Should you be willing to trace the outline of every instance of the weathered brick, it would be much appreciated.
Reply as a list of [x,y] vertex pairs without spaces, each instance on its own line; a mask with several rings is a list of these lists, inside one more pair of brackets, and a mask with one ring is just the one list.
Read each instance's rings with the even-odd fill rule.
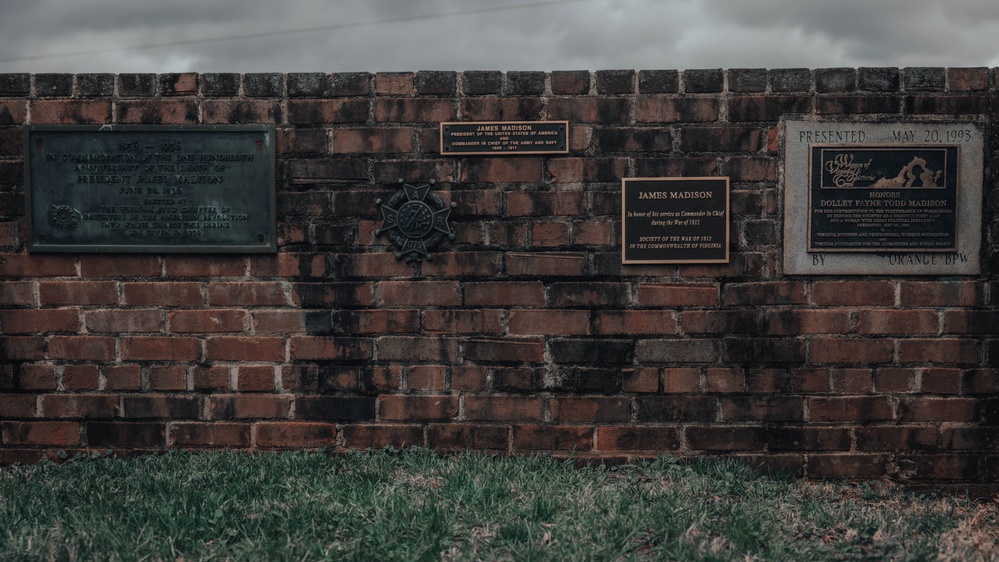
[[712,451],[762,450],[766,442],[766,431],[760,427],[692,426],[685,429],[685,434],[687,445],[690,449]]
[[454,395],[391,395],[379,397],[380,420],[411,421],[443,421],[456,418],[458,414],[458,397]]
[[80,312],[78,308],[62,308],[58,309],[17,309],[0,311],[0,320],[5,334],[56,333],[63,332],[75,332],[79,330],[80,322]]
[[508,447],[508,427],[501,425],[467,424],[431,424],[428,428],[427,445],[441,451],[505,451]]
[[887,421],[893,419],[892,407],[887,397],[837,397],[821,398],[816,397],[808,399],[809,422],[848,422],[871,421]]
[[636,100],[635,119],[637,123],[701,123],[718,121],[720,114],[720,100],[716,98],[657,97],[653,98],[640,98]]
[[283,361],[285,357],[285,339],[280,337],[219,336],[206,338],[206,359],[210,360],[233,361]]
[[87,436],[87,444],[92,447],[103,447],[145,449],[162,449],[166,444],[166,428],[164,423],[152,422],[87,422],[85,428]]
[[111,337],[73,336],[49,336],[49,358],[54,360],[65,359],[79,361],[100,361],[107,362],[113,360],[115,356],[115,339]]
[[84,322],[88,331],[99,333],[153,333],[162,332],[164,327],[164,312],[159,309],[101,309],[84,313]]
[[0,421],[0,436],[5,446],[18,445],[37,446],[41,445],[60,446],[73,446],[81,444],[80,433],[80,424],[76,422],[44,421]]
[[201,354],[201,347],[199,339],[188,337],[150,336],[135,336],[122,338],[122,358],[128,360],[140,360],[193,361],[199,359]]
[[283,112],[280,102],[269,100],[205,100],[202,104],[202,115],[204,124],[274,124],[281,123],[283,119]]
[[124,124],[140,124],[147,125],[170,124],[193,124],[198,122],[198,106],[196,101],[192,99],[165,100],[157,99],[153,100],[119,101],[115,106],[116,122]]
[[[250,424],[230,423],[178,423],[169,425],[169,445],[182,447],[247,448],[251,443],[251,428]],[[294,445],[288,444],[289,447]]]
[[337,445],[337,434],[336,425],[329,423],[295,422],[261,422],[254,425],[253,430],[254,438],[253,442],[260,448],[278,448],[276,449],[331,447]]
[[296,399],[296,418],[304,420],[341,421],[347,422],[370,421],[375,419],[376,398],[372,397],[344,396],[304,396]]
[[464,71],[462,75],[463,93],[467,95],[475,95],[498,94],[501,92],[503,77],[502,71]]
[[600,396],[582,396],[578,397],[561,397],[552,399],[550,407],[552,420],[556,422],[575,423],[603,423],[626,422],[630,420],[630,402],[628,398],[622,397]]
[[369,115],[369,103],[367,99],[351,99],[298,100],[289,100],[288,105],[288,123],[294,125],[315,125],[353,123],[366,123]]
[[526,450],[559,451],[587,451],[593,449],[593,429],[588,427],[541,425],[517,425],[513,427],[512,440],[513,449]]
[[342,432],[345,445],[350,448],[371,449],[378,449],[386,447],[402,448],[423,445],[423,428],[418,425],[409,425],[391,424],[387,425],[360,424],[345,425]]
[[277,395],[216,395],[209,398],[208,408],[211,419],[265,419],[286,418],[289,413],[291,400],[289,396]]

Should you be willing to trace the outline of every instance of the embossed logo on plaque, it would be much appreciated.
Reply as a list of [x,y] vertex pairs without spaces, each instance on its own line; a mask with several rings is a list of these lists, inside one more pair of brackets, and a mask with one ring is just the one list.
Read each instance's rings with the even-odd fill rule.
[[374,234],[379,235],[384,233],[398,249],[395,255],[397,259],[405,258],[407,262],[416,263],[423,259],[433,260],[432,252],[445,238],[452,241],[455,237],[448,224],[450,210],[457,205],[453,202],[448,205],[436,194],[430,191],[432,185],[437,183],[432,179],[430,184],[415,186],[407,183],[386,202],[381,199],[375,200],[382,210],[383,224]]

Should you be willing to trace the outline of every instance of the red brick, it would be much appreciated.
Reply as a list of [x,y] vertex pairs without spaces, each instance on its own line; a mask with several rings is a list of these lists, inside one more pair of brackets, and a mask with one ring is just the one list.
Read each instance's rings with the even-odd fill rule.
[[994,334],[999,326],[999,311],[993,310],[944,310],[943,315],[943,334]]
[[859,479],[872,480],[885,477],[888,473],[888,457],[884,455],[868,454],[818,454],[809,456],[807,474],[809,478],[824,479]]
[[202,106],[203,124],[276,124],[282,122],[283,114],[280,102],[267,100],[204,100]]
[[63,305],[101,305],[114,304],[118,302],[117,283],[92,281],[76,282],[44,281],[38,284],[39,290],[39,301],[42,306]]
[[617,224],[612,221],[606,221],[588,220],[574,223],[573,244],[593,246],[603,246],[616,245],[618,240],[618,231]]
[[179,365],[175,366],[150,366],[148,369],[148,378],[150,390],[175,391],[187,390],[187,371],[186,367]]
[[462,424],[431,424],[428,429],[428,446],[438,450],[459,452],[476,451],[506,451],[508,447],[508,427],[499,425]]
[[159,256],[116,255],[112,256],[100,255],[82,255],[80,261],[81,275],[85,277],[114,278],[159,277],[161,270],[161,265]]
[[713,393],[723,393],[727,394],[736,393],[741,393],[746,391],[746,380],[745,373],[739,368],[708,368],[706,374],[706,392]]
[[332,143],[332,152],[339,154],[367,154],[410,153],[414,148],[414,129],[410,127],[402,127],[400,128],[355,128],[351,129],[339,128],[335,130]]
[[641,306],[652,307],[715,307],[719,305],[719,288],[715,285],[675,285],[643,284],[639,283],[637,287],[637,299]]
[[77,332],[79,328],[79,310],[75,308],[66,308],[62,309],[17,309],[0,311],[0,323],[2,323],[4,334],[18,334],[70,332]]
[[411,72],[380,72],[375,74],[374,81],[375,95],[411,95],[415,93],[415,89],[414,82],[415,74]]
[[193,124],[198,122],[198,109],[197,102],[192,99],[154,99],[150,100],[137,100],[119,101],[115,108],[117,123],[154,125],[163,124]]
[[386,336],[377,339],[377,356],[379,360],[390,361],[398,361],[448,363],[456,360],[458,356],[458,340],[450,338],[431,336]]
[[338,307],[349,306],[374,306],[373,284],[364,282],[360,283],[332,283],[300,283],[292,286],[292,300],[294,305],[306,308],[329,308],[331,304]]
[[199,340],[189,337],[159,337],[155,336],[145,337],[136,336],[122,338],[122,358],[126,360],[141,360],[192,361],[199,359],[201,355],[201,346]]
[[[288,123],[294,125],[309,125],[355,123],[363,123],[367,121],[369,110],[369,101],[363,97],[353,99],[296,100],[288,100]],[[317,146],[311,146],[319,150],[310,150],[307,152],[318,152],[322,149]],[[301,135],[305,130],[298,130],[295,135]],[[318,145],[321,141],[317,139],[311,145]],[[325,133],[322,137],[323,146],[325,142]]]
[[687,152],[755,152],[761,148],[762,136],[762,131],[755,127],[689,127],[682,129],[680,137],[680,150]]
[[680,324],[685,334],[759,334],[762,322],[761,311],[750,309],[748,310],[704,310],[682,311],[680,318]]
[[835,338],[816,338],[811,340],[809,348],[809,360],[813,363],[843,363],[856,364],[879,363],[891,363],[894,352],[894,343],[888,340],[853,339]]
[[115,390],[134,391],[141,389],[141,369],[139,365],[105,365],[102,370],[106,382],[105,389],[111,391]]
[[280,282],[252,282],[222,283],[217,282],[208,284],[208,304],[215,306],[253,306],[284,305],[288,303],[283,286]]
[[[438,252],[433,254],[433,260],[422,265],[422,273],[427,276],[444,277],[491,277],[499,274],[501,270],[503,253],[499,252]],[[477,227],[470,230],[480,237],[463,243],[482,244],[481,229]],[[462,243],[459,229],[457,244]]]
[[210,360],[233,361],[283,361],[285,357],[285,339],[278,337],[235,337],[222,336],[206,338],[206,359]]
[[875,426],[856,428],[857,451],[908,451],[934,449],[938,448],[938,443],[940,439],[940,433],[937,428],[923,427]]
[[530,310],[516,309],[509,312],[509,334],[514,335],[589,335],[590,312],[585,310]]
[[828,398],[808,398],[809,421],[813,422],[851,422],[874,421],[886,421],[892,419],[892,409],[888,397],[832,397]]
[[455,306],[461,303],[459,283],[454,281],[385,281],[378,284],[381,305],[386,306]]
[[41,414],[47,418],[82,418],[89,419],[114,417],[118,411],[118,400],[116,396],[106,395],[55,394],[41,397]]
[[469,340],[463,344],[464,358],[469,361],[492,363],[511,363],[530,362],[541,363],[544,358],[543,345],[541,341],[535,340],[518,340],[509,339],[505,340]]
[[701,377],[700,370],[692,368],[666,368],[664,371],[664,392],[669,393],[695,393],[701,391]]
[[264,419],[287,418],[290,410],[291,397],[282,395],[269,395],[256,394],[252,395],[220,395],[212,396],[209,400],[209,414],[212,419]]
[[435,123],[454,121],[457,114],[456,104],[450,99],[418,98],[377,98],[374,104],[374,120],[378,122]]
[[830,378],[833,392],[844,394],[867,394],[873,392],[874,373],[872,369],[830,369]]
[[443,421],[456,418],[458,414],[458,397],[451,395],[390,395],[380,397],[380,419],[398,421]]
[[363,425],[351,424],[345,426],[342,431],[345,445],[350,448],[371,449],[378,449],[386,447],[402,448],[423,445],[423,431],[421,426],[415,425]]
[[100,384],[99,371],[97,365],[67,365],[62,368],[62,372],[60,377],[61,387],[65,390],[69,391],[92,390],[98,390]]
[[31,120],[33,124],[105,124],[111,122],[111,102],[104,100],[38,100],[31,103]]
[[899,341],[899,362],[904,363],[954,363],[977,364],[982,361],[981,341],[965,339],[938,338],[940,339],[911,339]]
[[17,388],[24,390],[55,390],[57,387],[57,379],[54,366],[50,365],[36,365],[28,364],[20,367]]
[[632,393],[654,393],[658,391],[659,387],[659,373],[658,369],[652,368],[639,368],[637,369],[625,369],[622,374],[622,391]]
[[[507,193],[507,217],[516,217],[566,216],[575,218],[586,214],[586,193],[579,191],[562,191],[528,192],[515,191]],[[530,183],[539,182],[541,178],[536,179],[517,179],[503,180]]]
[[636,112],[635,121],[641,123],[675,123],[682,122],[686,123],[709,122],[718,121],[720,113],[718,98],[689,97],[641,97],[636,102]]
[[624,310],[622,311],[599,311],[594,314],[594,334],[678,334],[678,326],[673,312],[660,310]]
[[0,402],[3,406],[3,416],[8,419],[15,418],[34,418],[37,413],[37,408],[38,396],[31,394],[0,394]]
[[127,422],[88,422],[86,426],[87,439],[88,445],[94,447],[132,449],[162,449],[166,444],[166,428],[165,423],[155,422],[143,422],[139,423]]
[[989,89],[989,69],[985,67],[981,67],[973,68],[947,68],[947,82],[949,91],[983,91]]
[[8,360],[38,360],[43,358],[45,353],[45,337],[21,337],[4,335],[0,340],[0,346],[1,356]]
[[[515,157],[511,158],[490,158],[468,159],[461,169],[460,181],[468,183],[525,183],[536,184],[541,182],[543,178],[543,159],[535,157]],[[507,194],[508,208],[510,197],[519,192],[515,192]],[[523,216],[518,212],[509,212],[510,216]]]
[[465,298],[463,303],[467,306],[487,307],[491,306],[512,307],[539,307],[544,305],[545,301],[544,285],[537,281],[531,281],[515,282],[511,281],[498,283],[486,282],[469,282],[464,285]]
[[[306,332],[306,313],[300,310],[295,309],[293,310],[269,310],[253,312],[252,317],[253,332],[256,334],[288,334]],[[321,315],[328,319],[328,314],[324,313]]]
[[76,257],[67,255],[25,254],[0,254],[0,278],[27,279],[41,277],[53,277],[76,276]]
[[762,450],[766,441],[766,434],[764,429],[760,427],[716,426],[692,426],[686,428],[685,433],[688,448],[695,450],[718,451]]
[[220,365],[213,365],[209,366],[197,366],[192,369],[192,377],[193,389],[197,391],[209,391],[213,392],[226,391],[230,390],[231,384],[230,370],[228,366]]
[[975,422],[978,400],[970,398],[951,398],[921,397],[904,397],[899,400],[898,409],[898,416],[900,422]]
[[536,254],[508,253],[506,257],[506,266],[507,274],[511,276],[579,276],[583,274],[585,267],[585,256],[581,254],[558,254],[550,253]]
[[205,298],[202,291],[202,284],[189,282],[137,282],[123,284],[123,290],[126,304],[134,306],[199,306],[204,304]]
[[539,248],[558,247],[568,245],[569,235],[569,224],[562,222],[535,222],[530,226],[531,234],[531,247]]
[[914,282],[902,281],[900,285],[900,305],[907,307],[928,307],[939,306],[948,307],[971,306],[981,306],[985,304],[984,284],[972,281],[924,282]]
[[451,369],[451,390],[461,392],[477,392],[485,389],[487,380],[487,368],[480,366],[470,366],[453,366]]
[[380,309],[382,310],[367,310],[355,311],[350,314],[351,322],[351,332],[359,334],[384,333],[410,333],[419,332],[420,316],[419,310]]
[[552,421],[572,423],[588,423],[599,422],[603,423],[626,422],[630,420],[630,399],[622,397],[592,396],[583,396],[579,397],[565,397],[553,398],[550,405]]
[[241,392],[273,392],[275,389],[275,376],[274,367],[270,366],[239,366],[237,372],[237,390]]
[[812,284],[812,302],[818,306],[890,306],[895,304],[895,283],[887,281],[817,281]]
[[189,255],[185,256],[165,256],[164,261],[164,269],[167,277],[209,277],[213,278],[241,276],[246,273],[246,260],[241,256],[221,256],[217,255],[207,256]]
[[299,422],[261,422],[254,425],[255,440],[256,447],[285,449],[290,448],[307,448],[330,447],[337,445],[337,433],[335,424],[327,423]]
[[[326,152],[327,131],[323,129],[301,129],[279,128],[277,131],[277,154],[319,153]],[[267,256],[272,258],[277,256]]]
[[751,306],[785,304],[805,304],[805,283],[795,281],[793,282],[766,282],[734,283],[725,285],[724,299],[725,305],[738,306]]
[[518,97],[514,98],[465,98],[461,100],[461,111],[463,119],[474,121],[536,121],[541,119],[543,111],[543,102],[541,98],[531,97]]
[[485,421],[489,420],[502,421],[540,421],[542,417],[542,409],[543,403],[541,398],[516,396],[465,396],[464,401],[464,411],[466,419],[472,421]]
[[459,309],[430,309],[423,311],[423,329],[429,333],[484,334],[501,334],[504,330],[502,322],[503,311],[492,309],[463,310]]
[[818,96],[815,102],[815,115],[840,114],[865,114],[878,113],[897,114],[900,110],[899,97],[894,95],[879,95],[868,94],[860,95]]
[[409,390],[444,390],[447,385],[447,368],[442,365],[416,365],[407,369],[406,376],[406,385]]
[[853,331],[850,309],[791,309],[770,312],[767,317],[767,332],[772,335],[825,334],[847,334]]
[[38,306],[34,294],[34,282],[26,281],[22,282],[14,281],[4,281],[4,290],[0,292],[0,306]]
[[675,451],[680,449],[681,443],[680,429],[676,427],[648,426],[602,426],[597,428],[597,449],[605,451],[653,451],[659,454],[664,451]]
[[115,356],[115,339],[110,337],[70,336],[50,336],[49,341],[49,358],[54,360],[63,359],[82,361],[112,361]]
[[988,395],[995,394],[999,394],[999,370],[993,369],[972,369],[966,371],[962,374],[963,382],[963,390],[965,394],[983,394]]
[[177,423],[169,425],[169,444],[173,446],[187,447],[248,448],[251,443],[251,426],[247,424],[201,423]]
[[593,429],[589,427],[538,425],[513,426],[512,443],[513,449],[526,450],[557,451],[587,451],[593,449]]
[[81,444],[80,435],[80,424],[75,422],[35,421],[20,422],[10,421],[2,421],[0,425],[0,435],[5,446],[20,445],[36,446],[40,445],[61,446],[75,446]]
[[899,456],[896,462],[901,468],[905,475],[915,480],[950,480],[980,483],[979,466],[984,463],[982,455],[960,455],[949,453],[944,455],[923,455]]
[[159,309],[100,309],[102,310],[84,312],[84,320],[88,331],[98,333],[153,333],[162,332],[164,327],[163,311]]
[[173,310],[168,313],[170,333],[203,333],[226,332],[243,332],[247,312],[239,310],[222,309],[220,310]]
[[794,421],[800,422],[804,420],[804,401],[801,397],[793,396],[758,396],[736,396],[722,397],[720,401],[722,417],[725,421],[777,421],[781,422]]
[[548,118],[554,120],[567,120],[573,123],[603,123],[626,124],[630,118],[630,100],[623,98],[598,98],[580,97],[578,98],[553,98],[549,100],[548,109]]
[[876,378],[876,390],[880,393],[904,393],[917,391],[917,373],[915,369],[893,368],[878,368]]
[[371,359],[373,352],[373,344],[372,340],[353,338],[336,338],[301,336],[292,336],[290,340],[291,360],[339,360],[349,359],[358,360]]
[[27,115],[27,101],[19,100],[4,100],[0,102],[0,124],[5,125],[21,125],[25,123]]
[[938,312],[930,310],[863,310],[858,312],[857,331],[861,334],[935,334],[939,332],[940,321]]

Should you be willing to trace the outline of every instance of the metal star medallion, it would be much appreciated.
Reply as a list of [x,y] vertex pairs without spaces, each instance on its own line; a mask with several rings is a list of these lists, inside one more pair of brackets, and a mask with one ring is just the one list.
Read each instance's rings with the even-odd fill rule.
[[446,237],[452,241],[455,237],[448,224],[449,212],[457,203],[446,204],[437,194],[430,192],[431,185],[437,182],[432,179],[429,185],[414,186],[403,182],[403,189],[394,194],[386,204],[380,198],[375,201],[380,205],[383,216],[382,227],[375,231],[376,235],[384,233],[399,250],[395,255],[397,259],[405,258],[407,262],[416,263],[423,259],[432,260],[433,256],[430,252]]

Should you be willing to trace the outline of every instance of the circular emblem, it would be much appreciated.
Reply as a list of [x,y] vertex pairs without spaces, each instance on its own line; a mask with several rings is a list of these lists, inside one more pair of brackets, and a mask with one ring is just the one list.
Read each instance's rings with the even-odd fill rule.
[[384,233],[399,250],[395,255],[398,260],[404,258],[409,262],[418,262],[422,259],[433,260],[433,255],[429,252],[445,239],[453,240],[455,236],[451,231],[447,222],[451,208],[456,207],[455,203],[447,204],[435,193],[430,192],[431,185],[437,183],[432,180],[430,185],[415,186],[404,183],[403,189],[397,192],[386,203],[379,199],[375,202],[380,205],[383,215],[383,225],[376,231],[376,235]]
[[50,209],[49,216],[51,223],[58,228],[65,229],[75,229],[79,224],[82,215],[75,209],[67,205],[57,205],[53,204]]

